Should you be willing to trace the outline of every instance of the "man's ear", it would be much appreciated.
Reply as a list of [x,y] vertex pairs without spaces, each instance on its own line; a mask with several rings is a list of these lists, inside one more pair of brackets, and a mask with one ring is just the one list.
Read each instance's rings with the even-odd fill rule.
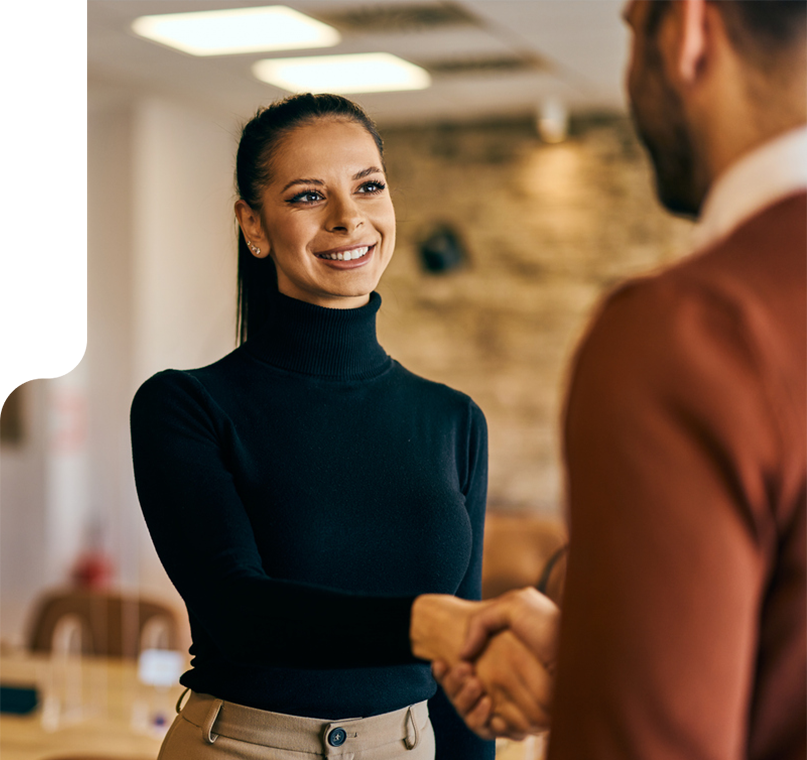
[[686,85],[693,83],[702,67],[706,55],[707,37],[707,23],[706,0],[676,0],[681,6],[682,18],[681,39],[677,65],[678,75]]
[[659,31],[659,44],[664,56],[668,75],[682,86],[687,87],[696,81],[706,62],[710,30],[709,26],[714,20],[708,6],[707,0],[672,0],[667,21]]

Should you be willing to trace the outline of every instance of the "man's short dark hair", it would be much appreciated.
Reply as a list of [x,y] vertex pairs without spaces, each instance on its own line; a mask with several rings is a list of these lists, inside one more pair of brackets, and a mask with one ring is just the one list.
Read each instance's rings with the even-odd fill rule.
[[672,0],[652,0],[646,21],[645,31],[649,37],[655,35],[666,12],[670,8]]
[[716,0],[716,5],[720,7],[728,33],[735,48],[763,69],[774,67],[779,60],[796,46],[807,38],[807,0]]
[[[732,42],[737,49],[757,63],[766,67],[796,44],[807,39],[807,0],[712,0],[721,11]],[[656,33],[664,16],[674,0],[653,0],[647,19],[646,31],[650,36]]]

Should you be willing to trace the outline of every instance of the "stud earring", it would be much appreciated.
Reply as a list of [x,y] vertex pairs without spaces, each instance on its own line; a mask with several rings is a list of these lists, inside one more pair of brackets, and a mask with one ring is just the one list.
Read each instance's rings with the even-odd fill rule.
[[247,244],[253,255],[258,256],[259,256],[261,252],[259,247],[254,246],[252,242],[247,240]]

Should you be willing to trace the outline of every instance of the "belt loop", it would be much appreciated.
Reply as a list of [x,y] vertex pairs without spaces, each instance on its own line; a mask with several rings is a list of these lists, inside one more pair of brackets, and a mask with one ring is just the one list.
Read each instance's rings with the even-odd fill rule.
[[207,743],[212,745],[219,736],[216,734],[212,733],[213,726],[223,706],[223,701],[219,699],[214,700],[206,719],[201,728],[203,740]]
[[176,705],[176,713],[179,714],[184,706],[182,703],[186,696],[191,690],[190,687],[186,687],[178,699]]
[[410,705],[407,711],[406,724],[407,735],[405,741],[406,746],[408,750],[413,750],[418,746],[420,738],[419,728],[417,724],[417,720],[412,706]]

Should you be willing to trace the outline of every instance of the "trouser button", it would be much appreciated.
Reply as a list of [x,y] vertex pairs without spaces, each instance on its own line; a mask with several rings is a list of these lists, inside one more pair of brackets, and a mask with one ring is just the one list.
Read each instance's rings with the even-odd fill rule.
[[344,744],[347,738],[346,732],[342,727],[337,727],[330,731],[327,737],[327,740],[330,745],[334,747],[338,747]]

